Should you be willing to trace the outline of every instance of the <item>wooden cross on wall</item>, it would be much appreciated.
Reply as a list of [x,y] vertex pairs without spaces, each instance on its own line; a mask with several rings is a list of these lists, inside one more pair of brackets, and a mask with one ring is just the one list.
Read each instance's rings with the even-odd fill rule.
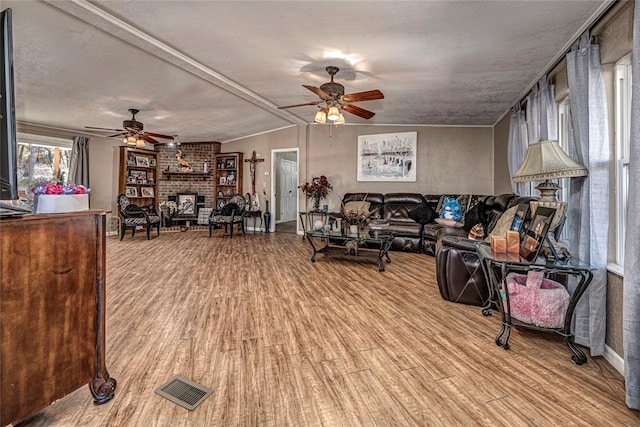
[[260,162],[264,162],[264,158],[258,158],[257,159],[255,150],[254,150],[251,158],[243,160],[250,163],[250,174],[252,182],[252,194],[256,194],[255,186],[255,182],[256,164]]

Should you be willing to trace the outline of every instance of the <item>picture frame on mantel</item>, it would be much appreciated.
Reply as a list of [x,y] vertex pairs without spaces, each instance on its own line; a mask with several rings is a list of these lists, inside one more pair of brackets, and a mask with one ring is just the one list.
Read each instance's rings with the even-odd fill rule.
[[357,181],[365,182],[386,181],[416,182],[417,152],[417,132],[405,132],[381,134],[363,135],[358,136],[357,153]]

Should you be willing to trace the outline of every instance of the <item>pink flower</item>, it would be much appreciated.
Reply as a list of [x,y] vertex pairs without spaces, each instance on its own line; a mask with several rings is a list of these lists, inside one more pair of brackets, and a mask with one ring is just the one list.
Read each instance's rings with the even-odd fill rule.
[[45,194],[52,195],[58,195],[62,193],[63,193],[63,186],[61,185],[48,184],[45,189]]

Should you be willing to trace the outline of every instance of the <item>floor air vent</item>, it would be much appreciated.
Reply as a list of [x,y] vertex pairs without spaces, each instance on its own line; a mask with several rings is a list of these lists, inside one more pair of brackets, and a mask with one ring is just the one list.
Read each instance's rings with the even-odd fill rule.
[[195,383],[179,375],[177,375],[155,390],[156,393],[181,406],[190,410],[194,409],[211,394],[213,390]]

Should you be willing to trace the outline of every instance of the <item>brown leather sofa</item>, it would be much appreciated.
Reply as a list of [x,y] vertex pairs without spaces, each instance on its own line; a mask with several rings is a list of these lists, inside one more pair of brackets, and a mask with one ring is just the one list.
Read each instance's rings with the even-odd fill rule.
[[370,210],[375,210],[375,213],[369,218],[374,219],[384,219],[388,221],[389,225],[388,231],[394,232],[396,234],[390,250],[414,252],[418,253],[422,252],[422,236],[423,226],[419,224],[409,217],[409,213],[416,207],[423,202],[423,196],[418,193],[389,193],[385,194],[377,193],[346,193],[343,198],[343,205],[350,201],[360,201],[365,200],[370,202]]
[[[442,298],[448,301],[478,306],[483,306],[488,303],[489,291],[479,260],[476,254],[476,242],[467,238],[467,232],[462,229],[440,228],[436,233],[436,241],[435,245],[437,282]],[[501,194],[503,195],[485,197],[484,201],[488,208],[486,234],[490,233],[503,213],[508,209],[521,203],[527,203],[532,200],[536,200],[536,197],[525,196],[521,197],[514,194]]]

